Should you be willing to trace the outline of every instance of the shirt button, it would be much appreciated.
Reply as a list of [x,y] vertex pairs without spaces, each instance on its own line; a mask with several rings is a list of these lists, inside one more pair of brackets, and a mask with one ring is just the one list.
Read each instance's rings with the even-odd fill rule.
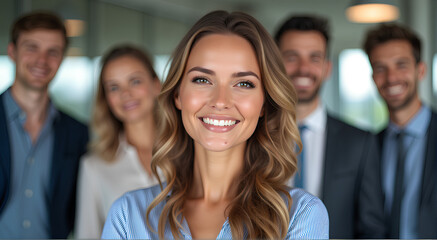
[[24,120],[25,118],[26,117],[24,112],[20,112],[19,117],[20,120]]
[[31,222],[28,220],[24,220],[22,224],[25,229],[26,227],[26,229],[31,227]]
[[26,189],[24,193],[27,198],[31,198],[33,195],[33,191],[29,189]]
[[28,163],[31,164],[35,163],[34,162],[34,158],[32,157],[28,159]]

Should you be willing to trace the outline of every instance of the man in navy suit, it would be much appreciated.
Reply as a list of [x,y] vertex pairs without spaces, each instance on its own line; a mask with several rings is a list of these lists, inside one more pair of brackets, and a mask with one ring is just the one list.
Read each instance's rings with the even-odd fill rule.
[[77,172],[80,156],[85,152],[88,139],[88,132],[85,126],[55,108],[49,99],[48,86],[54,77],[62,61],[68,44],[68,40],[63,22],[57,16],[50,13],[31,13],[19,18],[13,25],[11,35],[11,41],[8,46],[8,54],[15,64],[15,79],[13,85],[0,96],[0,238],[67,238],[73,227],[75,209]]
[[409,239],[426,238],[437,238],[437,114],[428,107],[424,105],[418,96],[418,85],[426,72],[426,65],[421,59],[421,42],[419,38],[413,31],[406,27],[398,24],[381,24],[368,31],[364,44],[364,48],[369,58],[373,71],[372,77],[379,92],[386,104],[389,112],[389,124],[379,135],[381,150],[381,163],[383,187],[385,198],[384,211],[389,234],[388,238],[405,238]]
[[323,201],[328,211],[330,220],[330,238],[383,238],[385,234],[384,221],[382,212],[383,206],[383,198],[380,180],[379,155],[375,136],[368,132],[360,130],[335,118],[328,113],[320,100],[319,91],[322,84],[329,75],[331,70],[331,63],[328,59],[329,27],[327,20],[316,16],[294,16],[287,20],[279,29],[275,37],[283,58],[286,70],[298,94],[297,118],[300,129],[303,146],[298,173],[290,180],[290,185],[303,188]]

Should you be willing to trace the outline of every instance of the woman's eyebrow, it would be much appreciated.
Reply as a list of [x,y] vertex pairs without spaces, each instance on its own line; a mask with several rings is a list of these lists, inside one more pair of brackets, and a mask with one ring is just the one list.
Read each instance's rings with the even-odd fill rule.
[[215,72],[209,69],[208,69],[201,67],[194,67],[192,68],[186,72],[189,73],[193,71],[197,71],[202,72],[206,74],[213,75],[215,75]]
[[[246,71],[244,72],[239,72],[232,74],[232,77],[237,77],[252,76],[257,77],[255,78],[260,79],[258,75],[251,71]],[[194,67],[187,71],[187,73],[194,71],[197,71],[202,72],[206,74],[213,75],[215,75],[215,72],[209,69],[208,69],[201,67]]]
[[248,71],[244,72],[239,72],[232,74],[232,77],[238,77],[253,76],[257,78],[258,80],[260,79],[258,75],[255,73],[251,71]]

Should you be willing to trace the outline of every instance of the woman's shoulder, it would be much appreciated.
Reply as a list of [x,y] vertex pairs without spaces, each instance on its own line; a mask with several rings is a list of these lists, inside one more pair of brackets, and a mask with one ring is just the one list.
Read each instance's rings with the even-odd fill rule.
[[154,185],[154,186],[146,188],[139,189],[127,192],[121,197],[116,201],[123,201],[129,203],[130,206],[136,206],[140,207],[142,206],[146,208],[148,207],[148,206],[155,198],[157,196],[161,193],[161,189],[160,185]]
[[288,191],[290,195],[293,200],[293,202],[292,206],[295,205],[304,206],[302,205],[313,204],[320,204],[324,206],[323,202],[320,199],[304,190],[300,188],[289,188]]
[[[151,187],[142,189],[134,190],[126,193],[114,202],[109,212],[103,231],[102,238],[112,238],[110,239],[119,238],[156,238],[153,232],[148,229],[146,222],[147,214],[146,216],[147,209],[156,196],[161,192],[161,188],[158,184]],[[150,224],[153,229],[157,229],[157,224],[162,208],[162,204],[158,204],[151,212],[149,216]]]
[[93,151],[89,151],[83,155],[81,159],[81,165],[82,165],[88,168],[96,168],[101,166],[102,165],[106,165],[108,164],[100,155]]
[[297,238],[320,239],[325,239],[329,238],[329,219],[327,210],[322,201],[318,197],[314,196],[302,189],[297,188],[293,188],[288,190],[289,193],[292,199],[292,202],[290,216],[290,221],[288,237],[286,238]]
[[327,215],[327,211],[325,206],[321,200],[317,197],[309,193],[302,189],[298,188],[290,188],[288,191],[292,199],[291,211],[292,215],[292,216],[298,214],[303,211],[314,211],[318,214],[322,216]]

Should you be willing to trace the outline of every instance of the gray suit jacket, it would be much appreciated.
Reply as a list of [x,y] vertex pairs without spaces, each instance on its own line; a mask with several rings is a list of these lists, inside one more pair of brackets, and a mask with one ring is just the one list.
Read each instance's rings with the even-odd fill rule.
[[327,208],[330,220],[330,238],[385,238],[385,233],[383,207],[383,196],[381,182],[379,159],[379,151],[376,136],[370,133],[351,126],[328,115],[327,121],[325,154],[324,165],[324,173],[322,187],[322,194],[321,198]]

